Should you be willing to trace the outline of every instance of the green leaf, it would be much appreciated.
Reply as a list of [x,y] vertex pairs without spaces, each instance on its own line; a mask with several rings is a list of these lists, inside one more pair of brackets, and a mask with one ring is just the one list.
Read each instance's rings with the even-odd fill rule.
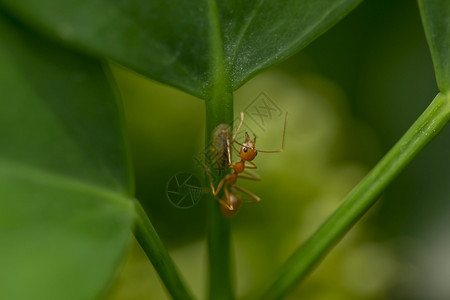
[[248,1],[226,0],[170,0],[132,0],[128,1],[112,0],[87,1],[61,0],[38,1],[30,0],[0,0],[5,5],[25,21],[30,21],[48,34],[98,55],[108,57],[151,78],[172,85],[202,98],[209,98],[214,94],[215,84],[224,75],[228,91],[234,91],[256,73],[277,63],[304,47],[334,24],[358,4],[362,0],[268,0]]
[[426,0],[420,0],[418,1],[425,31],[433,60],[438,86],[441,92],[448,93],[450,86],[450,1],[446,0],[434,0],[430,1]]
[[0,299],[93,299],[102,294],[109,282],[129,242],[131,227],[134,216],[130,195],[132,191],[130,174],[118,105],[100,64],[38,39],[15,25],[0,13],[0,89],[1,93],[0,132]]
[[375,203],[386,188],[445,127],[450,119],[450,96],[439,93],[428,107],[409,129],[391,149],[348,195],[336,210],[328,218],[290,257],[282,266],[270,284],[266,284],[258,290],[256,299],[281,299],[313,270],[324,258],[328,253],[360,219]]

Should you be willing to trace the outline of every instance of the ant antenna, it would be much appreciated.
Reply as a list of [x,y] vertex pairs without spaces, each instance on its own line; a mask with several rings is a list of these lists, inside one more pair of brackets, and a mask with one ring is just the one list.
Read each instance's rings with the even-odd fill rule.
[[286,130],[288,115],[288,114],[286,111],[285,118],[284,127],[283,131],[282,144],[281,149],[277,150],[257,150],[258,152],[265,153],[277,153],[282,152],[284,151],[285,139]]
[[244,119],[244,114],[242,111],[240,114],[240,118],[241,118],[239,126],[238,126],[236,131],[235,129],[235,132],[233,136],[233,141],[236,141],[236,138],[239,131],[243,123]]

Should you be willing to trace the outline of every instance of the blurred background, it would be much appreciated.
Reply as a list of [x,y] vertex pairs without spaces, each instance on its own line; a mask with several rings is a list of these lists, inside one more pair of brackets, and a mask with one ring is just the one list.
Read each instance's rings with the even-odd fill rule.
[[[263,94],[282,112],[289,112],[285,152],[278,154],[259,154],[255,161],[262,181],[254,182],[241,180],[239,184],[263,198],[260,203],[243,205],[240,211],[232,220],[232,242],[235,264],[237,294],[242,297],[264,284],[300,243],[307,238],[340,203],[346,195],[393,145],[427,106],[437,93],[432,63],[415,0],[367,0],[336,26],[306,48],[277,67],[258,75],[235,93],[235,116],[241,111],[249,112]],[[310,276],[286,298],[293,299],[450,299],[450,214],[450,131],[447,127],[395,181],[371,210]],[[203,196],[194,206],[181,208],[174,206],[167,197],[167,188],[172,177],[181,172],[190,173],[203,183],[203,171],[195,162],[204,149],[205,115],[203,101],[171,88],[158,84],[113,64],[111,66],[124,102],[129,142],[132,150],[136,180],[136,196],[143,204],[162,239],[197,297],[204,298],[206,289],[207,260],[205,237],[205,205],[207,198]],[[151,265],[135,242],[107,299],[113,300],[126,299],[166,299],[167,295]],[[263,149],[276,149],[280,147],[283,128],[283,116],[275,115],[262,125],[248,116],[244,127],[258,136],[257,147]]]

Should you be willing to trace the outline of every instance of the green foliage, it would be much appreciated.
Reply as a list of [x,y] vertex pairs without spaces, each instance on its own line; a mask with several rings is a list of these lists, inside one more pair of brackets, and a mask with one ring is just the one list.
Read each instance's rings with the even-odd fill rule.
[[383,191],[393,180],[445,126],[450,119],[450,99],[439,93],[427,109],[417,120],[405,134],[371,171],[350,193],[345,200],[335,211],[304,244],[298,248],[282,267],[278,275],[270,285],[264,290],[263,299],[280,299],[312,270],[328,252],[356,223],[370,208],[376,201]]
[[[124,143],[121,111],[104,70],[98,61],[73,53],[74,49],[103,60],[111,59],[146,76],[206,99],[207,144],[216,125],[233,120],[233,92],[258,72],[278,63],[305,46],[338,21],[361,1],[357,0],[213,1],[162,1],[69,1],[0,0],[2,7],[14,16],[0,16],[0,39],[8,42],[0,44],[0,86],[3,100],[0,118],[0,294],[9,299],[91,299],[99,296],[108,284],[128,243],[135,210],[138,218],[135,234],[174,298],[190,298],[171,259],[139,204],[132,205],[133,186],[128,153]],[[393,179],[447,123],[450,116],[448,92],[450,85],[449,41],[450,5],[444,1],[419,1],[441,93],[400,141],[348,197],[344,203],[284,266],[266,297],[277,298],[284,294],[309,272],[370,207]],[[233,298],[230,253],[230,222],[220,215],[217,202],[210,199],[209,204],[210,298]],[[21,22],[62,45],[57,46],[22,27]]]
[[129,242],[133,213],[131,200],[132,184],[127,154],[122,133],[122,125],[118,105],[100,64],[38,39],[32,34],[20,29],[0,15],[0,39],[8,43],[0,43],[0,88],[2,95],[0,118],[0,281],[1,297],[5,299],[90,299],[98,297],[110,280]]
[[[151,78],[177,87],[201,98],[210,98],[216,83],[214,59],[219,59],[229,76],[228,89],[235,90],[256,73],[277,63],[304,47],[327,29],[333,25],[362,0],[339,0],[235,1],[216,1],[208,1],[198,0],[190,1],[180,0],[174,1],[156,0],[110,1],[106,0],[82,3],[71,0],[64,1],[2,0],[5,6],[54,37],[100,56],[110,58]],[[223,55],[218,56],[217,49],[223,50]]]
[[164,282],[169,292],[174,299],[192,299],[192,296],[183,283],[177,269],[172,261],[149,219],[141,205],[138,201],[135,201],[135,210],[138,216],[137,219],[135,233],[136,238],[142,246],[143,250],[146,252],[148,256],[163,282]]
[[425,32],[427,37],[434,63],[437,81],[439,89],[444,93],[448,92],[450,88],[450,24],[450,1],[446,0],[437,0],[433,1],[419,0],[419,5],[424,25]]

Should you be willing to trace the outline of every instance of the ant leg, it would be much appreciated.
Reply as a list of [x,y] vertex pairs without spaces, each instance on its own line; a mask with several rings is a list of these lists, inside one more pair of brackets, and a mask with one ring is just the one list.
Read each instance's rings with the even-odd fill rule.
[[249,191],[241,187],[234,185],[233,187],[235,188],[241,192],[245,193],[246,194],[251,197],[252,197],[252,200],[245,201],[248,202],[258,202],[262,199],[261,198]]
[[267,153],[277,153],[282,152],[284,151],[285,139],[286,128],[288,116],[288,114],[286,111],[284,126],[283,132],[282,143],[281,149],[277,150],[257,150],[258,152]]
[[217,195],[222,188],[226,179],[226,177],[222,178],[217,187],[217,189],[214,188],[214,185],[212,177],[210,173],[209,167],[206,164],[205,166],[206,172],[208,176],[212,193],[214,196],[218,196]]
[[211,189],[214,196],[218,196],[217,195],[222,188],[226,179],[226,177],[222,178],[218,185],[216,191],[214,188],[213,182],[211,176],[209,176]]
[[241,120],[240,123],[233,136],[233,141],[235,141],[238,133],[243,123],[244,119],[244,113],[242,112],[241,111],[240,116]]
[[226,201],[216,195],[214,195],[214,198],[218,201],[220,205],[231,211],[235,210],[234,209],[233,204],[231,200],[230,194],[227,188],[224,188],[225,198],[228,200]]
[[236,147],[235,143],[240,144],[240,143],[235,140],[233,141],[232,141],[231,145],[233,150],[235,151],[235,155],[236,153],[239,157],[240,153],[240,149],[236,148]]
[[[234,208],[233,209],[233,204],[231,199],[230,192],[229,193],[228,189],[224,189],[224,191],[227,201],[226,201],[226,205],[225,205],[229,210],[233,210]],[[222,200],[222,202],[225,202],[225,201]]]
[[[214,187],[213,184],[212,179],[210,176],[210,181],[211,189],[213,193],[214,198],[218,201],[220,205],[221,205],[232,212],[234,210],[230,195],[227,187],[223,187],[224,186],[225,178],[222,179],[219,184],[216,191],[214,191]],[[225,201],[221,198],[217,196],[222,187],[224,191],[227,201]]]
[[227,131],[226,133],[227,149],[228,158],[229,166],[233,165],[232,164],[231,157],[230,141],[229,136]]
[[244,174],[240,174],[239,176],[238,174],[238,178],[253,180],[258,181],[262,179],[258,176],[259,177],[255,177],[253,176]]
[[257,174],[249,170],[244,170],[245,174],[242,174],[242,173],[237,176],[240,178],[254,180],[261,180],[261,177]]
[[252,161],[246,161],[250,164],[252,165],[250,166],[246,165],[245,167],[249,169],[256,169],[257,167],[257,165]]
[[232,205],[231,206],[225,201],[219,197],[218,196],[214,196],[215,198],[219,203],[219,204],[223,206],[229,210],[233,210],[234,209]]
[[235,150],[238,155],[240,153],[240,149],[236,148],[235,144],[233,143],[237,143],[236,139],[235,142],[234,140],[232,144],[233,150]]

